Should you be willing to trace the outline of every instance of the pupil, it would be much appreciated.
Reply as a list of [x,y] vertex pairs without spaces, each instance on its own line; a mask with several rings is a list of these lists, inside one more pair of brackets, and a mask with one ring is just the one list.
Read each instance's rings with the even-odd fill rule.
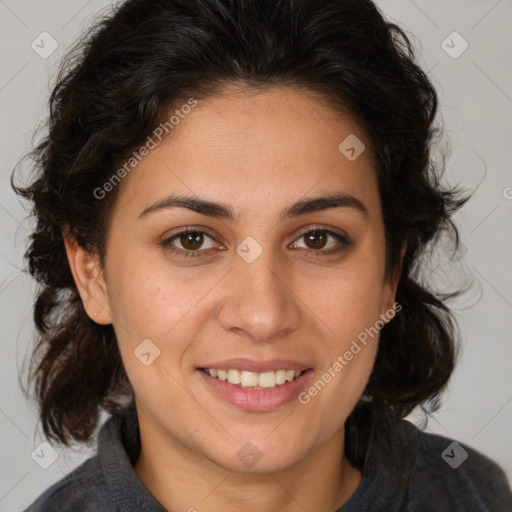
[[199,248],[202,244],[202,234],[198,232],[190,232],[192,233],[187,233],[181,236],[181,242],[184,247],[191,250]]
[[[306,244],[312,248],[317,249],[321,248],[325,245],[326,239],[326,234],[320,231],[314,231],[306,235]],[[308,243],[312,242],[312,246]]]

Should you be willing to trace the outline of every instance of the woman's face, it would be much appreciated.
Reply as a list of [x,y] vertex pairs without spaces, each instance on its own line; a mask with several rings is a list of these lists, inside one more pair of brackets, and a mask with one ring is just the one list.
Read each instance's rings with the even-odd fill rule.
[[[344,422],[365,389],[376,356],[378,337],[367,333],[391,318],[396,284],[384,281],[385,240],[381,206],[369,140],[351,117],[334,112],[311,93],[276,87],[260,93],[227,90],[221,95],[200,102],[176,123],[170,136],[152,149],[123,181],[111,221],[104,269],[105,285],[88,310],[99,323],[113,323],[125,367],[135,392],[141,429],[154,432],[191,452],[233,471],[275,471],[293,466],[343,432]],[[172,203],[176,197],[188,198],[190,208]],[[295,381],[285,381],[293,375],[292,369],[305,372]],[[206,367],[217,371],[217,377],[205,374]],[[337,201],[318,200],[328,196],[339,196]],[[231,370],[227,382],[221,370]],[[179,237],[186,228],[193,232]]]

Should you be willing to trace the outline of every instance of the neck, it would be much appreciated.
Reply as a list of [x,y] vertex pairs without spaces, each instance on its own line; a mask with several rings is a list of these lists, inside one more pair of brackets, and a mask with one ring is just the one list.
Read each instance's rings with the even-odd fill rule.
[[197,512],[206,509],[210,512],[237,512],[241,510],[259,510],[263,512],[302,512],[307,509],[319,512],[333,512],[343,505],[355,491],[362,479],[362,473],[351,465],[344,453],[344,431],[340,431],[316,450],[287,469],[274,472],[233,472],[223,468],[200,453],[196,452],[165,433],[152,428],[146,429],[141,427],[141,452],[134,468],[137,475],[144,485],[167,511],[179,510]]

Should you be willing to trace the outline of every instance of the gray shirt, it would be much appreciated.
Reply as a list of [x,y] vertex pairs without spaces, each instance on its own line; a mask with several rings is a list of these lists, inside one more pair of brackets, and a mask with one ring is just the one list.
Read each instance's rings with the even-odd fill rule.
[[[467,446],[443,437],[423,432],[407,421],[397,418],[388,408],[378,408],[376,426],[368,441],[363,468],[364,477],[357,490],[345,505],[333,512],[471,512],[475,511],[502,512],[512,511],[512,494],[502,469],[486,457]],[[109,417],[99,432],[97,453],[61,480],[46,490],[25,512],[69,512],[73,511],[108,512],[166,512],[140,481],[134,471],[133,466],[140,452],[140,438],[136,414],[120,413]],[[191,507],[201,508],[194,495],[191,499]]]

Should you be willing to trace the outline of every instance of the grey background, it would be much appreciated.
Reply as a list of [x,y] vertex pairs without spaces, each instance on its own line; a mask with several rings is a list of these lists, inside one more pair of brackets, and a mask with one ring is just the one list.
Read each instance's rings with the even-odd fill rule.
[[[449,246],[445,245],[432,258],[426,277],[444,289],[472,279],[473,285],[469,293],[452,304],[459,320],[463,342],[461,357],[444,399],[442,408],[428,423],[426,429],[466,443],[492,458],[502,466],[512,482],[512,444],[510,436],[512,421],[512,345],[510,341],[512,326],[512,227],[511,119],[512,103],[512,0],[378,0],[381,9],[414,36],[424,66],[440,93],[442,115],[452,149],[447,174],[449,183],[461,182],[465,188],[476,191],[472,199],[456,217],[463,243],[462,250],[449,261]],[[31,223],[9,186],[10,173],[16,163],[29,150],[34,127],[45,118],[49,86],[60,57],[97,13],[112,4],[105,0],[76,1],[0,0],[0,102],[1,106],[0,263],[0,330],[2,337],[0,386],[0,512],[19,511],[33,501],[37,495],[89,456],[92,450],[79,447],[72,449],[38,447],[43,440],[34,405],[25,400],[20,390],[18,376],[27,359],[34,335],[31,318],[34,284],[22,271],[22,257]],[[46,30],[60,45],[47,59],[41,58],[30,45]],[[470,45],[458,58],[453,58],[463,47],[463,41],[454,30]],[[409,419],[418,423],[421,415],[414,413]],[[51,463],[53,453],[57,458],[46,470],[39,466]]]

